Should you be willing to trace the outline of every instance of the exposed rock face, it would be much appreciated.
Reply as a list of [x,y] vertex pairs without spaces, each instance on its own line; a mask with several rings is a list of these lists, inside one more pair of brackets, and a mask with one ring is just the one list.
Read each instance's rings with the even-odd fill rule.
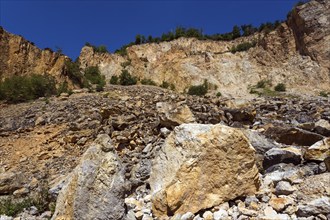
[[318,61],[322,65],[326,67],[330,70],[330,66],[329,62],[330,58],[330,4],[328,0],[314,0],[302,5],[297,7],[293,10],[291,15],[288,21],[293,31],[296,40],[297,50],[304,55],[308,55],[314,60]]
[[[63,188],[59,195],[53,219],[58,220],[63,219],[122,219],[124,216],[124,197],[125,187],[124,182],[123,169],[118,157],[113,151],[108,151],[112,148],[111,145],[109,136],[105,135],[100,135],[96,141],[83,155],[80,163],[70,176],[68,182]],[[102,151],[106,149],[107,152]]]
[[258,189],[259,183],[258,171],[255,162],[253,149],[241,131],[222,125],[212,125],[184,124],[175,128],[172,134],[168,137],[159,154],[155,159],[152,169],[150,180],[150,184],[153,194],[153,210],[156,215],[174,214],[179,213],[183,214],[189,211],[195,213],[203,209],[209,208],[231,199],[244,195],[252,194]]
[[41,74],[47,73],[53,76],[58,80],[66,78],[62,75],[64,68],[64,63],[67,58],[66,56],[54,52],[50,50],[42,50],[36,47],[33,43],[26,40],[23,37],[6,32],[1,26],[0,28],[0,70],[1,68],[0,76],[0,80],[4,78],[16,75]]
[[[202,84],[204,80],[218,87],[214,92],[220,91],[223,95],[234,96],[246,96],[249,92],[249,85],[254,85],[262,79],[272,80],[273,85],[284,82],[290,91],[305,92],[313,93],[322,90],[330,90],[329,64],[330,54],[329,43],[330,39],[329,16],[329,1],[321,0],[315,0],[295,9],[287,25],[285,22],[269,34],[259,33],[253,36],[239,38],[233,41],[226,42],[222,41],[213,41],[181,38],[170,42],[166,42],[137,45],[127,48],[127,56],[121,57],[116,54],[98,54],[90,47],[84,47],[79,58],[82,64],[82,68],[93,65],[99,65],[102,73],[109,79],[113,75],[119,75],[124,68],[139,78],[149,78],[159,84],[165,81],[174,84],[177,91],[183,91],[191,85]],[[243,42],[250,42],[254,39],[258,41],[257,46],[247,51],[233,54],[228,50],[233,46]]]

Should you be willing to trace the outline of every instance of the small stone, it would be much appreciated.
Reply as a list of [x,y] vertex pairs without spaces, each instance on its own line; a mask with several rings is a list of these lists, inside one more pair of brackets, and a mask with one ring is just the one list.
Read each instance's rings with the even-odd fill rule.
[[275,194],[280,195],[288,195],[293,193],[296,189],[293,187],[292,187],[290,183],[286,181],[279,181],[281,182],[277,183],[275,190]]
[[126,216],[126,220],[136,220],[135,214],[133,210],[131,210],[133,209],[129,210]]
[[142,220],[153,220],[153,219],[150,215],[146,214],[144,214],[142,218]]
[[46,211],[44,212],[39,216],[42,218],[50,219],[52,216],[52,212],[50,211]]
[[244,201],[246,206],[249,206],[251,202],[259,203],[258,202],[260,201],[254,196],[247,196],[245,200],[246,201]]
[[221,209],[219,210],[215,212],[214,212],[213,216],[214,220],[219,220],[223,219],[228,218],[228,212],[225,210]]
[[147,203],[151,201],[152,196],[151,195],[147,195],[144,197],[144,201]]
[[192,212],[189,212],[185,213],[185,214],[181,216],[181,220],[193,220],[195,216]]
[[142,220],[144,213],[141,211],[137,211],[135,214],[136,219],[141,220]]
[[13,194],[15,197],[19,197],[27,195],[30,191],[28,190],[30,189],[25,188],[21,188],[19,189],[14,191]]
[[275,211],[279,212],[283,210],[289,205],[293,204],[293,202],[294,202],[292,198],[285,196],[283,196],[279,198],[275,197],[272,197],[269,202],[269,206],[270,204],[274,210],[277,210]]
[[38,214],[38,210],[37,207],[33,206],[32,205],[29,209],[29,214],[32,215],[37,215]]
[[204,220],[199,214],[195,216],[193,220]]
[[207,211],[205,212],[204,212],[203,216],[204,220],[213,220],[213,213],[211,211]]

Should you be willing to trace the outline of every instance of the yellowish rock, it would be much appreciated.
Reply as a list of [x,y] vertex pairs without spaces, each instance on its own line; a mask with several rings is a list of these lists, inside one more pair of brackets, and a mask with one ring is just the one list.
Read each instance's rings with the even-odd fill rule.
[[196,213],[201,210],[213,207],[240,196],[254,194],[259,186],[259,178],[254,156],[255,152],[246,138],[240,130],[221,125],[184,124],[176,128],[168,137],[159,154],[154,160],[150,179],[150,183],[153,195],[153,213],[157,216],[165,215],[169,212],[176,214],[183,214],[189,211]]

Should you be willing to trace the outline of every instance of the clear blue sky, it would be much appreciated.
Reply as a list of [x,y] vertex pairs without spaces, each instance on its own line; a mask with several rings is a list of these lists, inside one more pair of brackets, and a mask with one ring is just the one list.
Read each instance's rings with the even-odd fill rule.
[[13,0],[0,0],[0,24],[9,32],[23,36],[41,48],[49,47],[55,50],[56,46],[61,48],[65,54],[74,59],[78,56],[83,45],[87,42],[97,45],[106,45],[109,50],[113,51],[121,46],[134,40],[136,34],[159,36],[164,32],[168,32],[178,26],[202,28],[205,34],[222,33],[231,31],[234,25],[251,24],[257,26],[263,22],[279,20],[284,20],[288,12],[298,0],[238,0],[234,1],[224,0],[192,0],[144,1],[132,0],[114,1],[110,0],[94,1],[75,0],[71,1],[57,0],[32,1],[28,0],[23,1]]

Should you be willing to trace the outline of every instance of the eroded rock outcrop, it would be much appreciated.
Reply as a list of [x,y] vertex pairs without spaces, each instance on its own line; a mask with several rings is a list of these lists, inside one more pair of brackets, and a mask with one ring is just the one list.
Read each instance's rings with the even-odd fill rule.
[[65,79],[63,73],[65,66],[65,60],[69,58],[59,53],[54,52],[49,49],[42,50],[35,46],[33,43],[26,40],[21,36],[16,35],[9,33],[0,26],[0,39],[1,43],[0,48],[0,67],[1,71],[0,76],[0,81],[1,79],[15,75],[43,74],[45,73],[49,74],[53,76],[60,81]]
[[221,125],[184,124],[175,128],[172,134],[168,137],[159,154],[154,160],[150,180],[150,184],[153,195],[153,211],[156,216],[166,215],[170,215],[179,213],[183,214],[189,211],[195,213],[203,209],[209,208],[240,196],[252,194],[259,188],[259,178],[254,156],[255,151],[240,130]]

